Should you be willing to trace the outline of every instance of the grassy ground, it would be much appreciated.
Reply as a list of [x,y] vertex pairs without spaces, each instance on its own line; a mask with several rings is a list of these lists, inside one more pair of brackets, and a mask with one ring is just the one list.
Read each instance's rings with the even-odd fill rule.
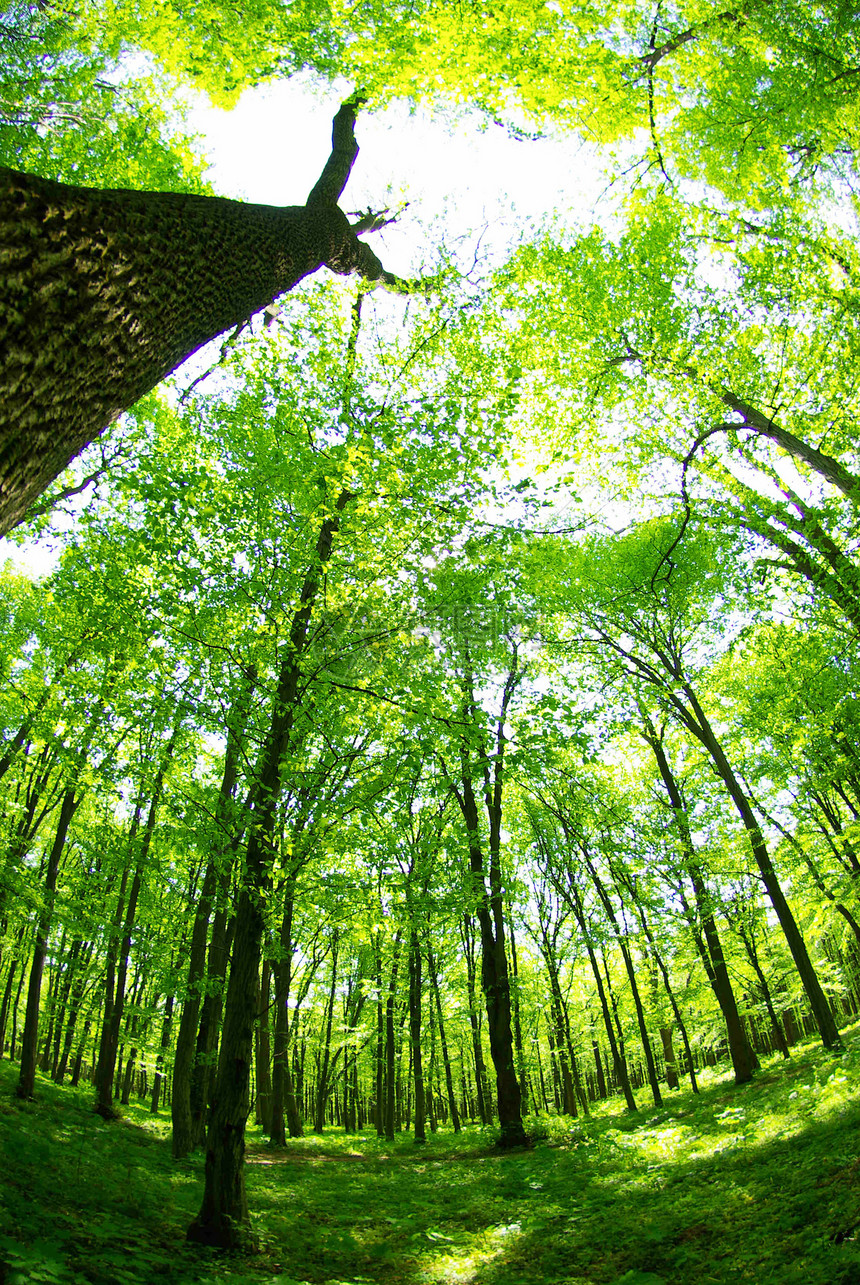
[[255,1130],[249,1137],[249,1195],[262,1252],[251,1258],[231,1258],[187,1246],[182,1238],[200,1200],[203,1160],[171,1161],[168,1120],[132,1106],[121,1123],[107,1124],[91,1111],[91,1094],[39,1082],[37,1103],[19,1104],[11,1097],[17,1068],[0,1065],[0,1265],[1,1285],[30,1281],[58,1285],[148,1285],[152,1282],[222,1282],[239,1285],[566,1285],[722,1285],[747,1281],[771,1285],[860,1285],[860,1028],[852,1029],[842,1057],[806,1047],[788,1062],[771,1061],[751,1085],[736,1091],[725,1073],[706,1078],[698,1100],[688,1090],[668,1095],[666,1108],[627,1118],[615,1102],[587,1122],[540,1119],[533,1150],[496,1154],[491,1130],[440,1131],[419,1149],[406,1135],[392,1145],[336,1133],[295,1141],[285,1150],[270,1150]]

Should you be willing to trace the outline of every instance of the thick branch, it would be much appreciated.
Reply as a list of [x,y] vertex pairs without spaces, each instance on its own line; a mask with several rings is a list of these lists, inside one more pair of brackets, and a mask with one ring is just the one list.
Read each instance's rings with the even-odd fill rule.
[[351,99],[342,104],[333,121],[331,153],[318,180],[307,199],[306,205],[332,204],[336,205],[345,188],[359,150],[354,133],[356,114],[361,99]]

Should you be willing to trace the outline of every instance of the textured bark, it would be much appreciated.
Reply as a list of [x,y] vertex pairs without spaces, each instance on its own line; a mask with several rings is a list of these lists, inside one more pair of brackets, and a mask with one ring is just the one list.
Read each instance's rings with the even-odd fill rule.
[[77,188],[0,167],[0,535],[22,520],[32,502],[86,444],[207,341],[240,324],[323,265],[340,274],[358,273],[373,281],[397,284],[356,234],[382,225],[370,217],[353,227],[337,205],[358,151],[354,137],[355,105],[344,103],[334,120],[332,154],[304,206],[271,207],[200,195]]

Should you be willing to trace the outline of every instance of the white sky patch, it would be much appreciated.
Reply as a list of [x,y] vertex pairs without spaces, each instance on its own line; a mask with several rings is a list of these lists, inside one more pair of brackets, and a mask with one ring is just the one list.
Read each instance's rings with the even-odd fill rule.
[[[359,112],[355,129],[360,152],[341,204],[346,211],[410,205],[398,222],[370,240],[388,269],[406,277],[420,269],[428,243],[441,220],[446,241],[488,230],[484,238],[497,252],[512,239],[556,215],[568,226],[591,224],[607,182],[597,148],[572,134],[520,141],[479,114],[459,108],[432,112],[398,103],[376,112],[369,108]],[[320,88],[307,77],[299,76],[249,89],[230,113],[200,103],[191,110],[189,124],[203,135],[203,149],[214,162],[207,176],[218,192],[234,198],[278,205],[304,203],[330,151],[331,120],[350,87]]]

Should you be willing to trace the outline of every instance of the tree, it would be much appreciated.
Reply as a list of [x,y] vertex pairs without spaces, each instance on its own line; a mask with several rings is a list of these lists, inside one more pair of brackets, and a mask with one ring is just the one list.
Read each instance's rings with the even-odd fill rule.
[[331,155],[304,206],[269,207],[192,194],[78,188],[0,168],[0,236],[6,249],[0,289],[0,535],[22,521],[30,504],[87,444],[202,345],[229,328],[239,326],[322,265],[341,275],[356,273],[374,283],[401,287],[358,236],[382,226],[386,217],[368,214],[352,225],[337,204],[358,153],[354,130],[357,101],[344,102],[334,119]]

